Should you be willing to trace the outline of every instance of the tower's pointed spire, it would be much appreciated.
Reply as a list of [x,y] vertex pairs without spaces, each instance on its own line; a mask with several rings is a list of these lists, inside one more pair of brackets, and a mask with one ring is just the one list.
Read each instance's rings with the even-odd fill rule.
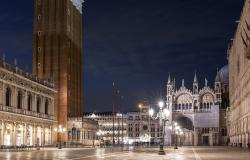
[[173,80],[173,88],[175,91],[175,84],[176,86],[175,77]]
[[192,82],[197,83],[197,75],[195,70],[194,81]]
[[182,80],[182,87],[186,86],[185,85],[185,82],[183,78]]
[[207,88],[208,85],[208,81],[206,77],[205,79],[205,85]]
[[172,83],[171,82],[171,77],[169,72],[168,80],[168,84]]
[[3,53],[2,56],[2,60],[5,61],[5,53]]

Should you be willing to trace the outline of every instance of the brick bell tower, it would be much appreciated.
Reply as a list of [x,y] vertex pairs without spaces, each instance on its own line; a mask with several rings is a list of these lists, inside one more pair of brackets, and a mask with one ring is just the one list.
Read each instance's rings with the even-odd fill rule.
[[[61,125],[67,129],[67,117],[78,117],[82,116],[82,103],[83,99],[82,88],[82,41],[83,43],[82,34],[82,6],[83,0],[34,0],[34,20],[33,43],[33,74],[34,74],[43,79],[53,79],[57,93],[55,100],[55,118],[58,122],[58,125]],[[61,140],[67,141],[67,138],[65,133]]]

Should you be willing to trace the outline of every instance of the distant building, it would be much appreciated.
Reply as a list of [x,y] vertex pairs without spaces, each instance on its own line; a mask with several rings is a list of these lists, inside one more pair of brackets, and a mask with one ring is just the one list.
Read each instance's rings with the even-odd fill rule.
[[31,146],[40,145],[38,146],[52,145],[54,137],[54,131],[53,127],[56,123],[54,116],[54,95],[57,93],[54,89],[54,84],[48,81],[42,80],[31,74],[20,69],[16,65],[18,64],[11,65],[7,64],[4,57],[0,62],[0,129],[0,145],[5,146]]
[[229,114],[228,116],[230,143],[235,146],[246,147],[250,147],[250,87],[250,45],[249,41],[250,25],[250,4],[248,0],[246,0],[244,5],[235,35],[232,41],[228,52],[229,70],[229,86],[230,108]]
[[158,144],[160,139],[159,139],[162,134],[160,131],[159,120],[154,119],[150,118],[149,113],[150,106],[142,106],[144,107],[140,109],[140,111],[131,112],[127,112],[127,125],[128,123],[127,129],[128,133],[128,137],[130,144],[140,143],[149,144],[149,143],[154,144]]
[[115,144],[123,144],[128,142],[127,129],[127,114],[115,113],[114,118],[113,120],[113,113],[111,112],[101,112],[99,113],[85,113],[83,117],[87,119],[92,119],[97,121],[99,125],[99,130],[101,134],[100,136],[99,134],[99,139],[105,143],[107,145],[109,145],[113,144],[113,139]]
[[229,106],[229,70],[228,65],[225,65],[219,70],[216,76],[215,81],[220,82],[221,84],[221,97],[220,114],[220,145],[227,145],[229,140],[228,138],[228,134],[227,117],[227,113]]
[[98,136],[97,138],[98,127],[99,129],[98,123],[97,121],[80,117],[77,118],[70,118],[69,117],[67,126],[68,126],[67,132],[68,136],[68,140],[69,144],[78,144],[82,145],[91,146],[99,145]]

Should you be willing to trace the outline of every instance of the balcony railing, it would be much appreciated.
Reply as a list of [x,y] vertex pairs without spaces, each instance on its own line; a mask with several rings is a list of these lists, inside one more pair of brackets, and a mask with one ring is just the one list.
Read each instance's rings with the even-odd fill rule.
[[42,113],[38,113],[33,111],[29,111],[25,109],[20,109],[12,107],[11,107],[0,105],[0,111],[2,111],[12,113],[23,115],[34,117],[39,118],[51,120],[54,120],[54,116]]
[[29,73],[25,71],[24,71],[16,66],[12,65],[11,65],[7,63],[1,59],[0,60],[0,66],[1,68],[5,68],[7,70],[22,76],[23,77],[24,77],[30,80],[38,83],[48,87],[50,88],[54,88],[54,83],[50,81],[46,80],[40,79],[36,76]]

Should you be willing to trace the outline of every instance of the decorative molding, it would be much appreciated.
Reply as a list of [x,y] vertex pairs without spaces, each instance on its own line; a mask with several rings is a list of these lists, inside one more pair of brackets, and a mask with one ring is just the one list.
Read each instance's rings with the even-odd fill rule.
[[82,14],[82,3],[84,3],[84,0],[70,0],[79,12]]

